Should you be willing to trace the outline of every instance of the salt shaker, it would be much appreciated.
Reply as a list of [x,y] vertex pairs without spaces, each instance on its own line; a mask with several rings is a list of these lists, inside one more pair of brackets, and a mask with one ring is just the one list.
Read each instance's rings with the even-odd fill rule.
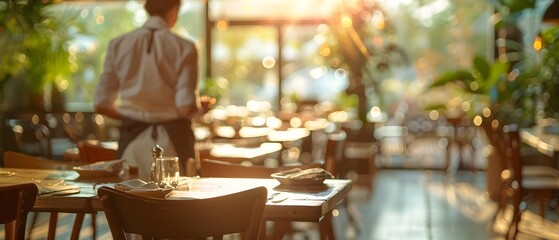
[[163,155],[163,149],[158,145],[156,145],[156,146],[152,148],[152,154],[153,160],[150,171],[150,180],[156,182],[158,182],[156,170],[156,161],[157,159],[162,157]]

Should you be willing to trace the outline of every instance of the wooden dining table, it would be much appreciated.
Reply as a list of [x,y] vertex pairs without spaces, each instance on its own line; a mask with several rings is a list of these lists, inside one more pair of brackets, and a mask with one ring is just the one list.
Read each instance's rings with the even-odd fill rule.
[[265,159],[277,155],[281,151],[282,147],[281,143],[264,142],[259,144],[255,146],[246,146],[240,145],[233,143],[222,142],[220,143],[212,143],[208,149],[199,149],[200,159],[211,159],[225,161],[234,163],[238,163],[249,162],[252,164],[262,165]]
[[528,145],[536,149],[541,153],[556,160],[557,162],[557,167],[559,167],[559,134],[550,133],[545,131],[543,126],[536,126],[529,128],[524,128],[520,129],[520,136],[522,141]]
[[[322,185],[300,186],[284,186],[274,179],[234,178],[215,178],[183,177],[178,187],[165,197],[168,199],[195,198],[209,198],[236,192],[260,186],[267,187],[269,199],[265,206],[264,221],[290,221],[313,222],[319,223],[321,236],[322,239],[335,239],[331,218],[333,210],[347,195],[351,189],[351,180],[339,179],[326,179]],[[4,168],[0,168],[0,185],[4,185],[28,182],[35,182],[39,187],[39,196],[32,210],[46,212],[89,213],[104,210],[97,195],[97,189],[103,186],[113,187],[118,183],[125,180],[134,178],[134,176],[127,175],[92,178],[81,178],[77,172],[72,170],[51,170]],[[63,185],[72,191],[65,192]],[[80,192],[74,191],[77,186]]]

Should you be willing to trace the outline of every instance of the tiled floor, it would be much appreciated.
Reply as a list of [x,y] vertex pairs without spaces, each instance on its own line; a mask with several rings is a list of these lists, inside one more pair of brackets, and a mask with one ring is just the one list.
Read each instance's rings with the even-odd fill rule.
[[[470,172],[458,172],[450,176],[441,171],[415,170],[381,170],[377,173],[374,192],[367,198],[366,191],[356,188],[350,197],[351,202],[358,210],[362,218],[363,227],[359,233],[352,234],[341,221],[337,221],[337,231],[340,239],[400,239],[404,240],[459,239],[492,239],[494,234],[490,230],[488,224],[491,220],[496,206],[485,193],[485,176],[483,172],[474,173]],[[338,220],[344,218],[341,213]]]

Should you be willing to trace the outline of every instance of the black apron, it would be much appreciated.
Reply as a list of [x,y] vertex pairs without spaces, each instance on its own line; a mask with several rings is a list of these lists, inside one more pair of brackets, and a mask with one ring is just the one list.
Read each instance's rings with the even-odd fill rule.
[[191,158],[195,159],[195,149],[194,151],[195,139],[192,127],[191,120],[181,119],[158,123],[147,123],[127,118],[123,118],[121,123],[119,140],[118,142],[119,146],[117,152],[117,158],[121,158],[128,145],[141,133],[150,126],[152,127],[152,137],[155,141],[157,138],[157,126],[160,125],[164,127],[168,134],[171,142],[176,151],[179,158],[180,172],[180,176],[185,176],[187,172],[187,159]]

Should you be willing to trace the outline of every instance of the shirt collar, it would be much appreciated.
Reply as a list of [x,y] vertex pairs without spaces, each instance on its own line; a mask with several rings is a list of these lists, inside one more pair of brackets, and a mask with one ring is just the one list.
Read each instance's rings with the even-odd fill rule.
[[165,28],[169,28],[169,27],[163,18],[158,16],[153,16],[149,18],[143,26],[143,27],[155,29]]

